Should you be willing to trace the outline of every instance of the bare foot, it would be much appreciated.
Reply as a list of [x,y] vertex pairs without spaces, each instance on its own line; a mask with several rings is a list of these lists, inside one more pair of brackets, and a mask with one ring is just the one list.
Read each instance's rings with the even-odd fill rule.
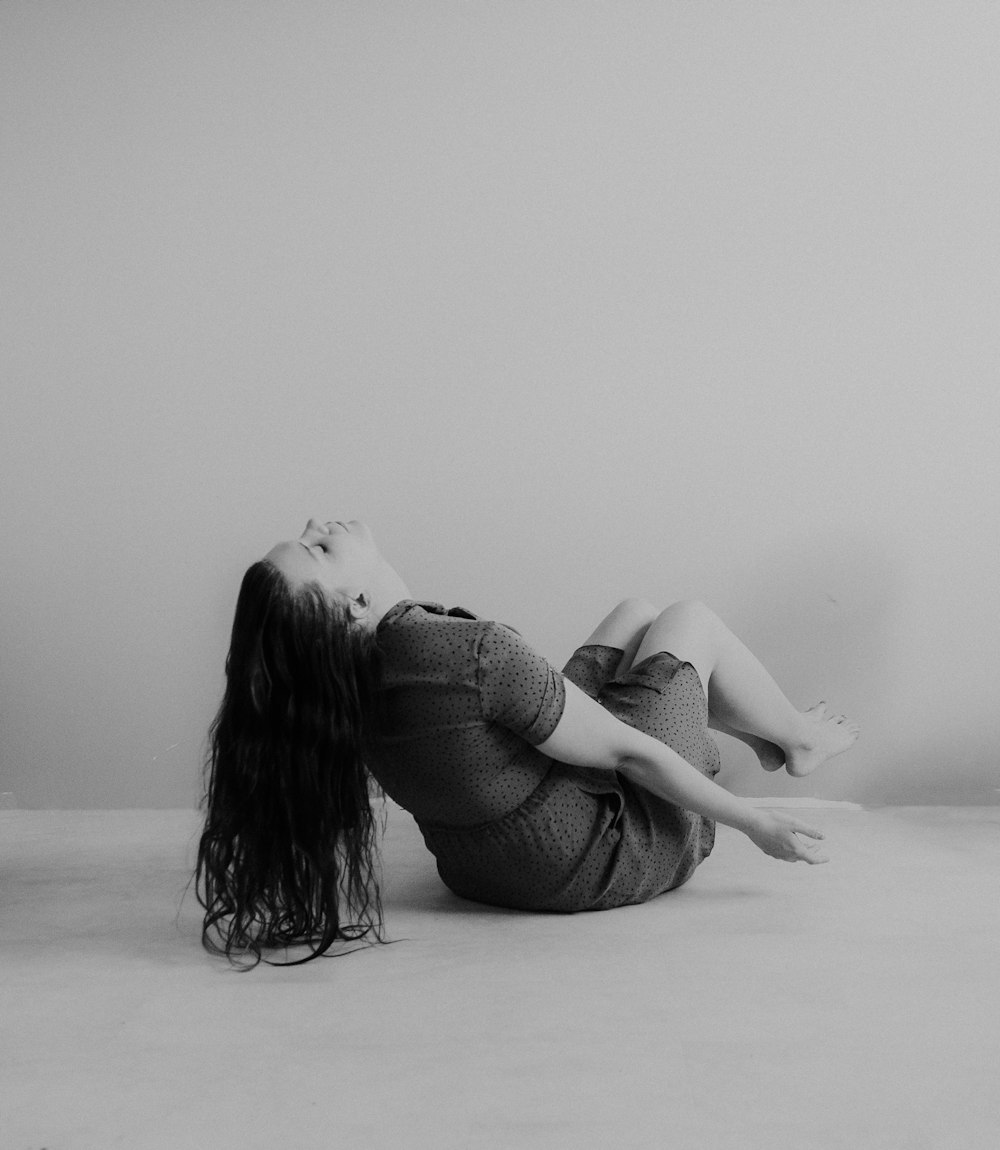
[[788,749],[785,767],[790,776],[799,777],[806,776],[827,760],[849,749],[858,738],[859,726],[842,715],[834,715],[829,712],[824,702],[820,702],[802,714],[803,726],[801,741],[797,746]]

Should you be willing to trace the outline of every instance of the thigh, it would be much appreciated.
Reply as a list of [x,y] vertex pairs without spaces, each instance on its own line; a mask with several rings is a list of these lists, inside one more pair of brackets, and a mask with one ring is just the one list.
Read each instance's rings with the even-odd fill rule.
[[621,601],[583,643],[583,647],[595,645],[615,648],[623,652],[620,669],[627,669],[631,664],[650,625],[658,618],[660,613],[656,607],[642,599],[632,598]]
[[683,600],[665,609],[645,631],[635,656],[636,664],[659,652],[669,653],[681,660],[690,663],[697,671],[703,690],[707,694],[709,680],[718,657],[721,637],[721,622],[709,608],[698,600]]

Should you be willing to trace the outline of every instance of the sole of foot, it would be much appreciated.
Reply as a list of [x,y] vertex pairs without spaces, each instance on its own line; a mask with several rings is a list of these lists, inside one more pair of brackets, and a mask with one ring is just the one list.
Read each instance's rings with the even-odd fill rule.
[[802,743],[788,752],[785,764],[788,774],[794,777],[804,777],[828,760],[849,749],[858,738],[860,731],[858,724],[841,715],[831,713],[823,701],[802,713],[803,723]]

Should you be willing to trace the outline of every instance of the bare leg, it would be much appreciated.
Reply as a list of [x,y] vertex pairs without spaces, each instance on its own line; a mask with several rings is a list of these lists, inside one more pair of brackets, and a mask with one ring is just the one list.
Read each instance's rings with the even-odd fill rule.
[[[587,639],[583,645],[597,644],[623,650],[623,656],[618,665],[617,673],[624,673],[637,661],[636,656],[648,629],[664,613],[644,599],[632,598],[621,601]],[[763,768],[770,771],[779,770],[785,763],[785,754],[780,747],[756,735],[732,727],[710,712],[708,726],[747,744],[757,755]]]
[[660,610],[643,599],[632,598],[621,601],[585,641],[583,645],[600,645],[623,650],[624,654],[618,668],[619,673],[628,669],[632,664],[647,629],[660,615]]
[[708,727],[745,743],[755,752],[763,769],[769,771],[776,771],[785,765],[786,759],[785,754],[781,747],[774,743],[755,735],[732,728],[709,710]]
[[[748,734],[780,748],[788,773],[798,777],[809,773],[827,759],[849,748],[858,737],[858,727],[843,716],[831,715],[822,702],[804,713],[795,709],[760,662],[709,608],[697,601],[684,601],[667,608],[646,630],[635,656],[637,662],[661,650],[693,663],[705,688],[710,712],[716,721],[715,729]],[[761,762],[771,770],[774,756],[769,751]]]

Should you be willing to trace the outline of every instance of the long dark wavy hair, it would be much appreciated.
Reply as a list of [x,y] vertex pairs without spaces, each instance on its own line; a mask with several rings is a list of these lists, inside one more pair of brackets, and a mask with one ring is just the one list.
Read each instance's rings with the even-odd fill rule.
[[365,746],[378,724],[379,655],[374,632],[353,622],[346,606],[309,583],[293,589],[274,566],[263,560],[248,568],[239,591],[227,661],[225,694],[210,730],[206,763],[205,818],[195,873],[197,896],[205,911],[202,940],[206,949],[245,969],[258,965],[267,949],[303,945],[311,949],[304,959],[273,965],[297,965],[324,954],[339,940],[385,941],[377,868],[377,822],[371,800],[374,785],[365,767]]

